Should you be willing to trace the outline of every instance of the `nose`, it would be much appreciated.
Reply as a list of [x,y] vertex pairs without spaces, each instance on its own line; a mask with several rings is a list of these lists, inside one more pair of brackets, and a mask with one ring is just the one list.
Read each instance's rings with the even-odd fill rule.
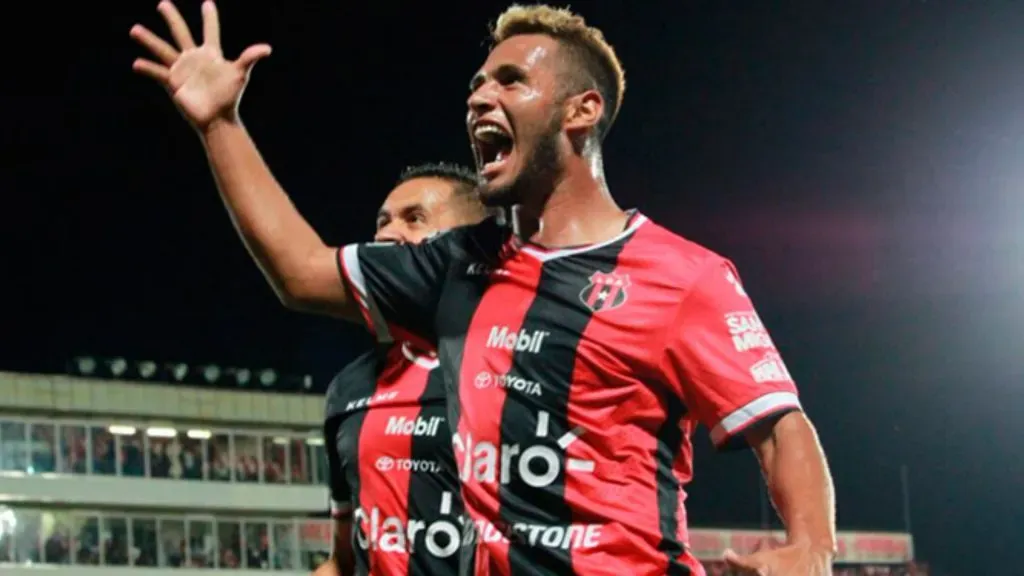
[[467,104],[469,111],[473,116],[478,117],[482,116],[496,107],[496,101],[497,97],[494,81],[489,81],[482,84],[471,93],[468,99]]

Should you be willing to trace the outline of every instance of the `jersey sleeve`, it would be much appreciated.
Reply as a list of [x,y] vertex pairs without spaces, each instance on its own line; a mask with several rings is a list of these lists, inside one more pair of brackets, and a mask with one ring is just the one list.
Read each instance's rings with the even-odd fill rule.
[[337,449],[339,443],[337,437],[340,430],[338,423],[338,418],[327,418],[324,427],[324,436],[328,465],[329,505],[331,517],[335,519],[346,519],[352,516],[353,510],[353,504],[351,491],[345,476],[340,456]]
[[674,383],[691,415],[710,429],[713,443],[720,449],[743,447],[745,443],[742,433],[757,423],[801,408],[795,385],[783,361],[730,262],[716,257],[702,272],[698,279],[684,296],[666,342],[666,372]]
[[338,252],[338,261],[343,280],[357,300],[367,327],[381,343],[409,340],[428,347],[436,344],[434,321],[439,300],[453,253],[453,244],[458,234],[449,231],[418,245],[383,243],[353,244],[342,247]]

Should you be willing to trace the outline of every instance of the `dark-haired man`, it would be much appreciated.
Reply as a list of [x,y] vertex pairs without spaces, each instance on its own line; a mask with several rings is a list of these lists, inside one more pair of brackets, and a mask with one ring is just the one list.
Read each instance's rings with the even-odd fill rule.
[[[329,464],[331,507],[335,528],[332,556],[316,571],[315,576],[382,575],[456,575],[461,528],[458,519],[463,511],[445,411],[445,388],[435,352],[402,341],[365,353],[348,365],[332,380],[327,394],[324,433]],[[454,164],[423,164],[406,169],[378,211],[374,241],[417,244],[442,231],[479,222],[486,215],[476,193],[478,181],[475,173]]]
[[[467,125],[483,183],[482,201],[505,209],[506,217],[451,231],[421,245],[348,245],[338,252],[326,246],[291,204],[237,118],[238,102],[253,63],[271,53],[268,45],[254,45],[230,62],[220,52],[216,7],[204,1],[204,45],[197,47],[183,19],[167,1],[160,5],[181,52],[138,26],[131,33],[164,62],[136,61],[135,69],[160,81],[202,138],[223,197],[241,236],[284,303],[365,323],[381,338],[436,346],[447,390],[447,412],[469,525],[478,527],[465,547],[461,571],[481,575],[661,575],[704,574],[688,545],[683,487],[692,477],[691,433],[699,422],[709,427],[719,448],[746,443],[753,447],[789,536],[784,547],[726,559],[739,571],[764,576],[822,576],[830,573],[835,543],[833,485],[814,428],[802,411],[794,383],[729,261],[615,204],[605,182],[601,144],[619,110],[625,85],[620,63],[601,33],[572,12],[545,6],[513,6],[498,18],[488,59],[471,81]],[[343,267],[344,284],[337,283],[337,258]]]

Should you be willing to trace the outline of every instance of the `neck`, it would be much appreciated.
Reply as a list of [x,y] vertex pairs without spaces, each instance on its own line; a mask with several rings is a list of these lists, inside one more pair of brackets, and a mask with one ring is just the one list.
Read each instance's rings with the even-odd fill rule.
[[538,203],[524,203],[511,213],[514,229],[520,237],[549,248],[558,248],[596,243],[610,239],[622,232],[628,216],[615,202],[610,194],[604,177],[602,160],[599,151],[579,156],[574,156],[556,180],[551,193],[541,197]]

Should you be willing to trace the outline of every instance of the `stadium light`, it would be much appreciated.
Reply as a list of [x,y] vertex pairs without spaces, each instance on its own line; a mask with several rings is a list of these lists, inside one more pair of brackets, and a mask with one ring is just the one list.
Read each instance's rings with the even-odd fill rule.
[[126,372],[128,365],[125,359],[121,358],[116,358],[109,361],[108,365],[111,372],[115,377],[121,377]]
[[324,442],[323,438],[317,437],[310,437],[306,439],[307,445],[314,446],[323,446]]
[[174,428],[162,427],[151,427],[146,430],[147,436],[158,438],[172,438],[177,436],[177,432]]
[[219,367],[215,365],[208,365],[203,368],[203,373],[204,377],[208,383],[213,383],[217,381],[220,377],[221,371]]
[[132,426],[122,425],[109,425],[108,430],[111,434],[121,436],[130,436],[136,434],[136,428]]
[[96,369],[96,362],[94,358],[90,357],[80,357],[75,359],[75,366],[80,374],[87,376],[92,374]]
[[238,386],[246,386],[249,382],[251,378],[251,372],[249,369],[243,368],[232,367],[225,370],[226,373],[232,375],[235,381]]
[[138,373],[143,379],[147,379],[152,378],[156,374],[157,370],[157,366],[155,362],[149,361],[143,361],[138,364]]
[[180,381],[184,379],[188,374],[188,366],[182,363],[178,363],[171,366],[171,373],[175,380]]
[[282,373],[270,368],[260,368],[226,367],[214,364],[192,365],[181,362],[134,361],[121,357],[110,358],[79,356],[71,359],[67,365],[67,373],[73,376],[173,383],[202,387],[233,388],[246,388],[254,383],[261,388],[271,391],[294,392],[309,392],[315,388],[312,375]]
[[261,371],[259,379],[262,385],[267,387],[272,386],[276,382],[277,378],[277,373],[270,369]]
[[209,439],[212,435],[210,431],[206,430],[195,429],[191,429],[186,432],[187,437],[191,439],[204,440]]

